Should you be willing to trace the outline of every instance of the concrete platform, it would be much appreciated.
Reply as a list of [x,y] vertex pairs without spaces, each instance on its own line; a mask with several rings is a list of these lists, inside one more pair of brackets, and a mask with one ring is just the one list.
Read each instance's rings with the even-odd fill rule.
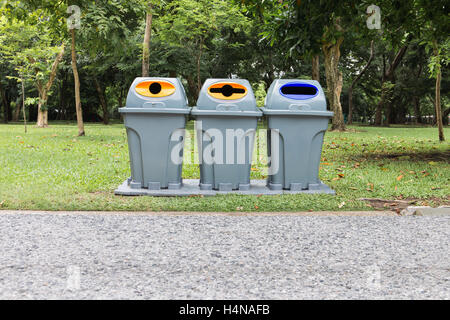
[[134,189],[129,186],[129,179],[127,179],[114,191],[115,195],[130,196],[155,196],[162,197],[185,196],[200,195],[209,196],[213,196],[221,194],[259,195],[269,195],[292,194],[330,194],[335,195],[335,191],[326,185],[322,183],[314,188],[314,190],[298,190],[294,191],[286,190],[271,190],[266,185],[266,180],[251,180],[250,188],[246,190],[218,191],[214,190],[200,190],[200,183],[199,179],[185,179],[180,189],[165,189],[153,190],[141,188],[142,189]]

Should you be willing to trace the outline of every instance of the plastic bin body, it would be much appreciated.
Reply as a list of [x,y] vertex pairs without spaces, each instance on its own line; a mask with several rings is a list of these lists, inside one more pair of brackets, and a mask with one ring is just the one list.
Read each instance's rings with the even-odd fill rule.
[[[205,190],[212,189],[221,191],[242,190],[250,190],[250,175],[253,149],[258,118],[262,116],[262,112],[257,107],[253,92],[248,81],[239,79],[208,79],[203,86],[197,102],[197,106],[193,108],[191,113],[196,120],[196,131],[199,148],[200,170],[200,189]],[[222,97],[220,90],[225,86],[230,86],[236,89],[237,95],[224,91],[225,95]],[[212,156],[209,160],[205,157]],[[214,144],[221,140],[220,144]]]
[[[131,172],[130,187],[136,189],[142,188],[155,189],[167,188],[176,189],[182,187],[182,158],[184,139],[184,130],[186,122],[186,118],[190,111],[184,89],[180,81],[175,78],[136,78],[128,93],[126,106],[118,111],[123,114],[128,140]],[[162,84],[161,88],[152,88],[154,93],[150,93],[150,85],[155,83]]]
[[324,135],[328,126],[329,119],[333,116],[332,112],[326,111],[326,100],[323,90],[317,81],[305,80],[275,80],[269,88],[265,104],[264,113],[267,117],[269,133],[267,146],[269,158],[273,164],[278,161],[276,169],[268,175],[268,187],[273,190],[314,190],[320,188],[321,184],[318,175]]

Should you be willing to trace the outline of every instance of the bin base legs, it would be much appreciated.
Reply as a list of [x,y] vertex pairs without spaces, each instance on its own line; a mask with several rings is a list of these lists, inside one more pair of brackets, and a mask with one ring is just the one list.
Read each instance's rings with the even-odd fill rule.
[[168,189],[173,190],[177,190],[181,188],[182,187],[182,183],[168,183]]
[[[246,191],[250,190],[250,184],[239,184],[239,186],[237,190],[232,188],[233,183],[220,183],[217,191],[223,192],[242,191]],[[199,186],[200,190],[213,190],[213,188],[212,184],[206,184],[200,183]]]
[[[143,189],[142,187],[142,183],[133,181],[130,177],[126,181],[127,186],[131,189],[135,190],[139,189]],[[181,189],[183,184],[174,182],[168,182],[168,187],[163,189],[176,190]],[[148,182],[148,190],[158,190],[162,189],[161,187],[161,183],[159,182]]]
[[148,189],[151,190],[157,190],[161,189],[161,185],[160,182],[148,182]]
[[[284,190],[291,191],[302,191],[306,190],[315,191],[319,191],[323,188],[324,184],[312,184],[312,183],[305,185],[307,184],[301,183],[291,183],[289,189],[284,189]],[[274,184],[269,182],[268,181],[267,186],[270,190],[278,191],[276,190],[283,190],[283,184]]]
[[130,188],[133,189],[140,189],[142,188],[142,184],[138,182],[130,181],[129,184]]
[[[148,189],[151,190],[156,190],[165,189],[167,188],[161,188],[161,186],[160,182],[149,182],[148,185]],[[182,184],[180,183],[168,183],[168,185],[167,189],[171,190],[177,190],[181,188],[182,186]]]
[[199,184],[200,190],[212,190],[212,184],[205,184],[201,183]]

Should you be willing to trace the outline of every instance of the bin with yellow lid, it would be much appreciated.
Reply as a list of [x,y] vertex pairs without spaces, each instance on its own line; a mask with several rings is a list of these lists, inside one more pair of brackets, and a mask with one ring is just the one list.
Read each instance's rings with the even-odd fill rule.
[[168,189],[179,189],[182,185],[182,159],[184,139],[184,132],[187,116],[190,110],[184,88],[179,79],[173,78],[158,78],[143,77],[135,79],[129,90],[125,107],[118,110],[124,116],[124,122],[127,133],[130,159],[131,177],[128,181],[128,186],[133,189],[147,188],[151,190]]
[[225,191],[240,190],[244,191],[250,189],[250,175],[253,149],[258,118],[262,117],[262,111],[257,107],[255,98],[249,81],[241,79],[208,79],[204,83],[199,95],[196,107],[192,108],[191,114],[196,120],[196,129],[200,166],[200,189]]

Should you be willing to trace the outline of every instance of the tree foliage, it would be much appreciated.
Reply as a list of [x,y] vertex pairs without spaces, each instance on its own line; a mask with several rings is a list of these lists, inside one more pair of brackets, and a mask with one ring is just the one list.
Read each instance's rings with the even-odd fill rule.
[[[70,48],[71,35],[67,27],[68,5],[78,5],[81,11],[81,28],[76,30],[76,52],[84,120],[109,122],[109,118],[119,118],[117,108],[124,105],[128,88],[133,79],[141,74],[144,34],[147,13],[150,7],[152,16],[151,37],[148,55],[150,76],[180,77],[187,90],[190,104],[195,104],[201,85],[207,77],[228,78],[239,77],[249,79],[258,95],[259,105],[264,100],[263,93],[275,78],[310,78],[313,70],[312,58],[320,58],[320,81],[328,95],[329,106],[339,117],[333,120],[333,127],[341,129],[348,115],[349,87],[351,92],[353,105],[352,120],[383,124],[414,122],[436,123],[437,101],[442,101],[441,119],[446,123],[450,111],[448,94],[449,26],[448,3],[444,0],[435,0],[432,6],[427,0],[381,0],[376,3],[381,9],[380,29],[368,29],[367,22],[373,13],[367,11],[374,3],[368,0],[333,1],[317,0],[278,0],[274,1],[242,0],[227,1],[219,0],[77,0],[71,1],[49,0],[11,0],[0,3],[0,89],[3,120],[11,120],[20,108],[21,89],[17,79],[25,79],[28,102],[39,96],[39,86],[48,82],[56,58],[62,47]],[[71,65],[70,50],[66,50],[57,71],[55,81],[42,108],[48,109],[50,119],[75,119],[75,111],[73,69]],[[31,106],[28,117],[37,118],[37,108]],[[371,55],[371,42],[374,47],[374,54],[370,64],[364,69]],[[442,95],[437,95],[436,86],[441,87]]]

